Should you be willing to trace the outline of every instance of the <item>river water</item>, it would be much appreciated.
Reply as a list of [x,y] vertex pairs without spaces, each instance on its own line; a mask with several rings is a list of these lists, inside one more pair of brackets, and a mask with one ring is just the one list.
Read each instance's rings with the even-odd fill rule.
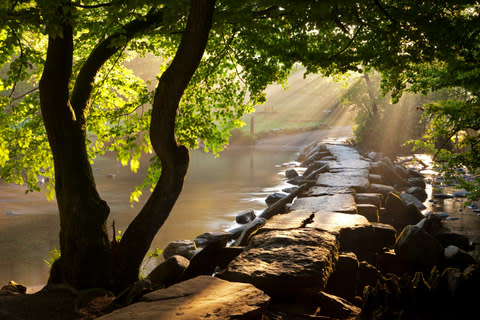
[[[283,163],[294,161],[300,149],[309,143],[327,138],[336,139],[344,139],[351,136],[351,127],[337,127],[329,130],[320,130],[292,135],[267,139],[258,142],[256,146],[244,147],[231,147],[218,157],[198,151],[191,152],[191,161],[182,192],[170,216],[153,241],[152,248],[163,248],[172,240],[192,239],[205,232],[222,231],[235,226],[235,216],[239,211],[250,209],[260,211],[266,207],[264,200],[267,195],[285,187]],[[47,201],[43,193],[33,193],[26,195],[24,187],[8,184],[0,184],[0,286],[11,280],[24,284],[32,291],[42,287],[48,279],[48,267],[45,262],[51,250],[58,247],[58,213],[55,201]],[[99,157],[93,166],[98,189],[102,197],[109,204],[111,211],[108,223],[110,232],[113,219],[117,230],[125,230],[128,224],[141,208],[142,202],[131,205],[128,198],[135,185],[141,183],[145,169],[144,165],[136,175],[115,161],[113,155]],[[151,261],[145,268],[145,273],[155,266],[159,261]]]

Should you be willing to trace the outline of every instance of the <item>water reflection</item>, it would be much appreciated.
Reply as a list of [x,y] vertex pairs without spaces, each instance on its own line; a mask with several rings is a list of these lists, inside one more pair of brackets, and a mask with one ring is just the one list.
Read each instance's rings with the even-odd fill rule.
[[[299,150],[307,144],[327,138],[337,138],[341,140],[352,135],[351,126],[345,126],[313,131],[261,140],[255,147],[232,147],[224,152],[217,158],[199,151],[192,152],[190,165],[183,190],[170,216],[152,243],[152,248],[163,248],[172,240],[191,239],[205,232],[225,230],[235,226],[235,215],[242,210],[251,209],[259,211],[266,207],[264,200],[267,195],[288,186],[284,181],[280,164],[295,160]],[[48,258],[49,251],[58,247],[58,219],[56,203],[47,201],[43,193],[25,194],[24,188],[13,185],[0,184],[0,285],[12,280],[25,284],[32,290],[41,287],[48,279],[48,268],[43,260]],[[125,230],[129,223],[138,212],[146,199],[132,206],[129,202],[129,195],[136,185],[141,184],[146,168],[146,161],[142,163],[138,174],[134,174],[127,168],[114,161],[112,155],[98,158],[93,168],[99,192],[112,209],[108,222],[110,234],[113,219],[117,230]],[[154,267],[156,263],[149,263],[145,272]]]
[[[265,207],[263,200],[268,192],[262,189],[280,184],[279,168],[274,165],[292,160],[295,156],[295,150],[273,151],[242,147],[230,149],[217,158],[199,151],[192,152],[191,162],[183,190],[170,216],[152,244],[153,248],[164,248],[168,242],[178,239],[191,239],[204,232],[224,230],[233,226],[236,213],[247,208],[259,210]],[[43,260],[47,258],[50,250],[58,246],[58,220],[56,203],[47,201],[42,193],[25,195],[22,186],[0,184],[0,285],[12,280],[31,286],[39,286],[46,282],[49,269]],[[99,158],[95,163],[94,170],[99,191],[111,208],[111,214],[108,222],[110,227],[114,219],[117,230],[125,230],[132,218],[137,214],[143,203],[132,205],[128,201],[130,191],[143,180],[144,166],[137,176],[113,160],[111,155]],[[149,267],[155,266],[150,263]]]

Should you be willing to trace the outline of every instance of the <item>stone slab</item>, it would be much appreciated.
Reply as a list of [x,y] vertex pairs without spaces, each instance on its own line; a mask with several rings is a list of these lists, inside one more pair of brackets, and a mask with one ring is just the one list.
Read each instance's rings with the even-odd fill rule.
[[227,269],[217,276],[227,280],[251,283],[271,296],[310,296],[325,287],[338,257],[338,244],[337,236],[331,233],[310,228],[302,228],[290,230],[259,230],[251,240],[248,248],[228,265]]
[[361,192],[367,189],[369,185],[369,181],[367,176],[358,175],[358,176],[351,174],[345,174],[344,172],[330,173],[326,173],[320,174],[316,181],[316,185],[320,186],[331,187],[353,187],[356,191]]
[[357,204],[371,204],[375,205],[379,210],[382,206],[384,198],[383,194],[379,193],[356,193],[355,198]]
[[366,225],[370,225],[368,221],[364,216],[357,214],[349,214],[333,212],[318,212],[313,219],[313,222],[307,224],[307,227],[315,228],[325,230],[332,232],[338,232],[345,228],[352,228]]
[[359,154],[357,150],[350,146],[339,144],[326,144],[327,149],[336,159],[336,163],[331,164],[330,169],[339,168],[362,169],[366,169],[370,168],[370,162],[363,159],[363,157]]
[[144,296],[141,301],[115,311],[99,318],[99,320],[144,320],[148,319],[169,320],[173,319],[180,320],[207,319],[260,319],[271,298],[262,291],[247,283],[235,283],[208,276],[200,276],[177,284],[168,288],[155,291]]
[[363,216],[356,214],[350,214],[335,212],[331,212],[321,211],[313,213],[307,210],[295,210],[287,214],[277,215],[271,218],[259,231],[270,230],[284,230],[304,227],[321,229],[333,233],[339,232],[344,228],[349,228],[359,226],[369,225],[368,220]]
[[357,214],[357,209],[354,194],[335,194],[333,195],[329,195],[314,197],[308,197],[298,198],[292,203],[291,210],[307,210],[313,212],[323,211],[332,212],[340,212],[353,214]]
[[313,186],[307,191],[303,194],[299,196],[302,197],[323,196],[327,195],[344,194],[352,194],[356,191],[352,188],[337,187],[333,187]]

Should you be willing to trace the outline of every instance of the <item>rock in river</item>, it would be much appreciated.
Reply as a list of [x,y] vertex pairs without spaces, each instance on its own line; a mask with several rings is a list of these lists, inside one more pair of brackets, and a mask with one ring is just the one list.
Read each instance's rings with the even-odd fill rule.
[[252,210],[245,210],[240,212],[239,212],[236,217],[236,222],[239,224],[246,224],[250,222],[255,219],[256,216],[254,211]]
[[338,241],[336,236],[331,233],[310,228],[289,230],[259,230],[249,243],[249,247],[229,264],[226,270],[217,275],[225,280],[250,283],[263,290],[271,296],[287,296],[310,295],[315,293],[324,288],[338,258]]

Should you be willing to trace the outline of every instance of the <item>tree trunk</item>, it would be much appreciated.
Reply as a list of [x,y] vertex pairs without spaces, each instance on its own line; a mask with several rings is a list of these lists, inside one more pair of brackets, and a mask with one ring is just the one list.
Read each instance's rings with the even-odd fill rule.
[[139,269],[154,237],[169,215],[182,189],[189,162],[189,154],[186,148],[178,144],[175,135],[175,120],[179,103],[184,91],[200,62],[204,52],[211,26],[215,0],[191,0],[190,10],[186,28],[176,54],[171,64],[161,77],[156,90],[152,107],[152,114],[150,132],[150,136],[153,148],[162,163],[162,173],[153,192],[139,214],[132,222],[125,232],[116,251],[116,268],[117,290],[121,289],[138,279]]
[[376,117],[378,113],[378,108],[376,102],[376,101],[373,90],[374,90],[373,85],[370,80],[369,76],[367,72],[363,72],[365,73],[363,75],[366,82],[367,91],[368,93],[371,104],[371,112],[372,118]]
[[[98,195],[88,158],[85,143],[85,128],[79,124],[69,101],[69,85],[72,67],[73,49],[72,26],[65,22],[61,26],[62,36],[49,36],[48,47],[45,66],[40,83],[40,101],[42,114],[54,160],[55,172],[55,188],[60,217],[60,244],[61,258],[54,263],[50,275],[49,283],[67,283],[77,288],[100,287],[108,287],[110,282],[108,278],[110,271],[110,253],[106,222],[109,212],[108,206]],[[63,12],[61,6],[58,12]]]

